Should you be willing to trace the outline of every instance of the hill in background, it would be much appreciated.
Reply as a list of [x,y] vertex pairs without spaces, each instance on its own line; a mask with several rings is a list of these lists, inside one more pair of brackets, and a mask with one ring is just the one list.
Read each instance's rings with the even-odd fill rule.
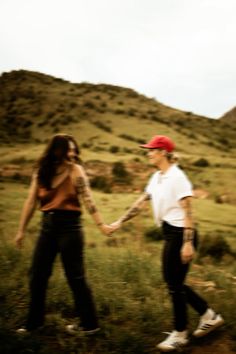
[[[112,133],[112,125],[122,123],[122,119],[126,118],[126,126],[122,125],[124,134],[127,125],[132,124],[134,117],[146,124],[157,123],[154,134],[160,130],[162,124],[167,125],[196,142],[202,143],[219,148],[223,147],[228,149],[236,147],[235,134],[235,128],[231,125],[232,117],[236,115],[235,109],[226,114],[223,119],[214,120],[168,107],[152,99],[139,94],[133,90],[112,85],[83,83],[75,84],[40,73],[21,70],[3,74],[0,78],[0,120],[2,137],[5,141],[13,136],[14,139],[25,140],[32,138],[44,139],[41,135],[42,127],[49,134],[58,132],[70,125],[88,123]],[[138,139],[143,139],[144,132],[140,131]]]
[[236,107],[235,107],[229,111],[225,113],[221,119],[223,121],[228,123],[232,128],[236,126]]
[[51,135],[60,132],[65,132],[74,135],[82,148],[90,174],[94,176],[98,174],[104,175],[104,171],[111,177],[113,163],[120,160],[125,162],[127,168],[133,176],[138,185],[143,182],[151,171],[142,166],[146,162],[143,151],[137,146],[156,134],[165,134],[169,136],[176,142],[177,150],[182,156],[181,164],[187,168],[196,187],[208,191],[212,197],[226,196],[226,200],[234,203],[236,199],[236,183],[233,178],[235,174],[236,129],[235,122],[235,109],[228,113],[220,119],[216,120],[175,109],[164,105],[152,98],[145,97],[131,89],[111,85],[83,83],[73,83],[36,72],[21,70],[3,74],[0,78],[0,124],[1,134],[0,138],[2,146],[0,150],[3,171],[2,175],[6,175],[6,167],[13,164],[20,173],[28,172],[27,167],[40,153]]

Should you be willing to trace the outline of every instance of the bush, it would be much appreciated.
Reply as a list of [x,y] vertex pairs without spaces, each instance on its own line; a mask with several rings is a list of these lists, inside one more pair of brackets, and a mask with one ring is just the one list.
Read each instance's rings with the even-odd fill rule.
[[204,257],[209,256],[218,261],[222,259],[224,255],[234,255],[233,251],[231,250],[230,246],[225,239],[221,234],[214,234],[216,235],[210,234],[206,234],[201,241],[201,243],[199,249],[199,255],[200,257]]
[[161,228],[158,228],[154,226],[155,227],[151,227],[146,230],[144,234],[145,238],[146,238],[151,241],[158,241],[163,240],[163,234]]
[[100,129],[101,129],[107,132],[112,132],[111,126],[110,128],[108,125],[107,125],[99,121],[95,121],[94,124],[96,126]]
[[106,177],[102,176],[96,176],[92,178],[90,183],[92,188],[98,189],[101,190],[106,193],[110,193],[111,191],[111,187],[109,182]]
[[114,145],[110,147],[109,150],[111,153],[115,153],[119,152],[120,148],[118,146],[114,146]]
[[115,109],[114,112],[114,114],[125,114],[125,110],[121,109]]
[[201,167],[208,167],[210,164],[208,160],[204,158],[201,158],[197,160],[193,163],[194,166]]
[[123,183],[129,183],[131,181],[131,177],[129,173],[126,169],[124,164],[123,163],[118,161],[119,162],[115,162],[112,169],[112,173],[116,182]]

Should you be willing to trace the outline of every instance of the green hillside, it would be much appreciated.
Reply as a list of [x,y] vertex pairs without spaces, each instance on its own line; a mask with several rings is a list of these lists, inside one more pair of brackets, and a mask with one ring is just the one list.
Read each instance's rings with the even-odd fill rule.
[[[124,138],[119,136],[130,133],[137,139],[142,140],[159,131],[165,130],[176,137],[182,150],[189,151],[189,147],[193,145],[204,145],[216,148],[232,149],[236,147],[235,134],[235,128],[228,124],[227,119],[219,120],[214,120],[195,115],[190,112],[185,112],[165,106],[154,99],[143,96],[131,89],[102,84],[97,85],[86,83],[75,84],[39,73],[20,70],[2,74],[0,78],[0,101],[1,105],[0,112],[0,118],[2,135],[1,139],[9,140],[9,138],[26,141],[31,138],[38,139],[42,142],[50,134],[63,130],[77,130],[78,139],[83,143],[96,134],[99,142],[101,130],[106,131],[109,137],[113,136],[114,140],[121,143]],[[84,130],[88,130],[90,134],[81,134]],[[181,143],[181,138],[184,139],[184,147]],[[142,125],[135,129],[138,122]]]
[[[38,73],[21,70],[3,74],[0,78],[0,213],[0,279],[0,340],[2,353],[70,354],[149,354],[157,352],[155,347],[172,327],[171,306],[167,290],[163,282],[160,263],[163,241],[157,238],[160,231],[153,227],[153,216],[150,206],[136,218],[127,223],[112,237],[104,237],[99,231],[88,213],[83,212],[83,225],[86,237],[86,269],[95,297],[101,329],[97,337],[88,338],[79,333],[74,336],[68,335],[64,326],[73,322],[73,301],[58,258],[48,288],[46,323],[43,328],[29,335],[19,336],[15,330],[23,325],[27,312],[29,295],[28,274],[32,253],[38,233],[41,213],[37,211],[26,232],[25,244],[21,251],[15,249],[13,239],[17,230],[22,206],[28,192],[28,185],[34,162],[38,158],[52,134],[64,132],[74,135],[81,147],[81,156],[91,183],[94,199],[106,223],[112,223],[135,201],[154,169],[147,163],[145,152],[138,145],[156,134],[168,134],[176,143],[180,158],[179,163],[193,181],[196,198],[194,200],[194,217],[197,222],[201,242],[188,278],[188,283],[194,286],[225,319],[225,325],[205,338],[197,340],[190,337],[190,342],[184,352],[194,354],[234,354],[236,347],[235,327],[236,259],[235,216],[236,194],[236,157],[235,121],[232,115],[215,120],[174,109],[137,93],[132,89],[102,84],[97,85],[85,83],[75,84]],[[189,310],[190,335],[199,321],[196,314]]]
[[[132,89],[103,84],[73,83],[35,72],[21,70],[3,74],[0,78],[0,112],[1,146],[0,151],[2,176],[21,174],[29,175],[32,163],[39,155],[51,135],[60,132],[66,132],[74,135],[82,148],[82,156],[85,162],[90,164],[91,175],[102,173],[105,167],[110,180],[111,163],[122,160],[133,175],[136,182],[135,189],[141,182],[141,188],[146,178],[152,171],[144,166],[146,159],[143,152],[138,145],[146,141],[156,134],[167,134],[176,142],[177,150],[181,156],[180,164],[188,170],[196,188],[206,190],[211,198],[222,198],[231,203],[236,203],[236,183],[233,177],[235,170],[236,141],[235,126],[231,119],[224,118],[215,120],[171,108],[162,104],[154,99],[139,94]],[[97,169],[97,165],[91,166],[91,162],[96,160],[102,162],[107,166]]]

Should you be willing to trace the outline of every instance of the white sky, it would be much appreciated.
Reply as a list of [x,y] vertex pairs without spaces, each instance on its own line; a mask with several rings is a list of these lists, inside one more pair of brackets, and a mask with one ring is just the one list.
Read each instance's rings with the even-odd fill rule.
[[170,106],[210,117],[219,117],[236,105],[236,0],[0,0],[0,73],[20,69],[33,70],[75,82],[107,83],[131,88],[150,97],[154,97],[160,102]]

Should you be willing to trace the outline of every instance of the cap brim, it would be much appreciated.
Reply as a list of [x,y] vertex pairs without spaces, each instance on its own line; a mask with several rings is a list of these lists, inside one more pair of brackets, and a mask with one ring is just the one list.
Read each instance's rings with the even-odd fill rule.
[[141,144],[143,145],[139,145],[139,147],[143,148],[152,149],[154,148],[148,144]]

